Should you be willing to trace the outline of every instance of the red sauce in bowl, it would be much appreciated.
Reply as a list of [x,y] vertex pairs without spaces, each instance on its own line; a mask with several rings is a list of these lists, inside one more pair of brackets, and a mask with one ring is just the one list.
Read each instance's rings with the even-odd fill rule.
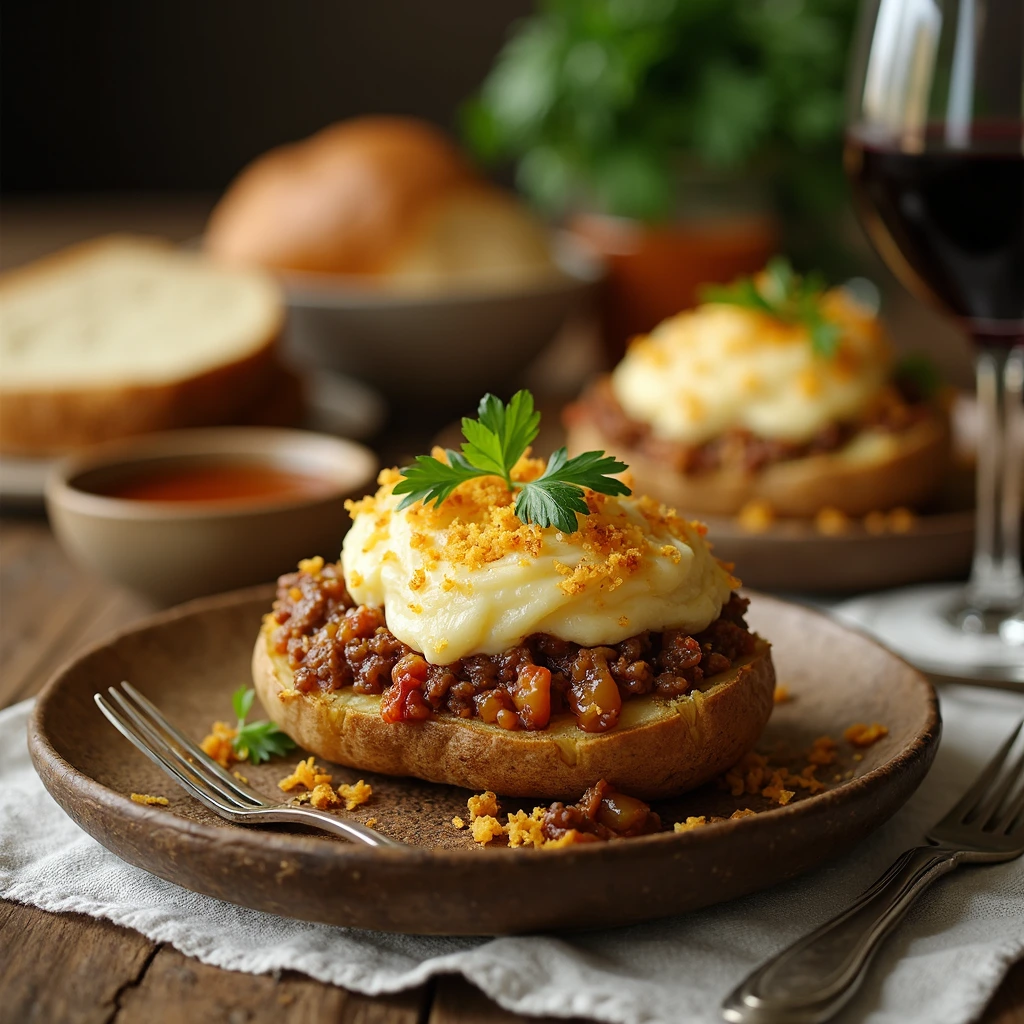
[[199,462],[187,463],[175,462],[167,465],[140,467],[133,472],[88,489],[104,496],[128,500],[162,502],[255,502],[309,498],[327,494],[335,488],[331,481],[308,474],[284,469],[269,463],[253,462]]

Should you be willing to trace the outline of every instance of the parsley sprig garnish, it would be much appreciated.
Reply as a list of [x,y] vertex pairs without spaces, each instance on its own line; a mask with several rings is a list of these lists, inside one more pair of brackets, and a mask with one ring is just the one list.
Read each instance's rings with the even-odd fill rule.
[[762,273],[756,277],[741,278],[728,285],[705,286],[700,293],[701,301],[729,304],[759,311],[788,324],[803,324],[808,330],[813,350],[817,355],[828,358],[837,351],[842,332],[839,325],[827,319],[821,310],[821,299],[826,287],[820,275],[813,273],[803,276],[796,273],[787,259],[780,256],[771,259]]
[[251,710],[255,695],[255,690],[242,685],[232,696],[233,709],[238,720],[232,745],[239,759],[255,764],[287,753],[295,748],[296,744],[288,735],[278,729],[274,723],[264,720],[246,724],[245,720]]
[[549,458],[544,474],[529,482],[512,480],[512,469],[538,435],[540,418],[530,392],[522,389],[514,395],[507,406],[493,394],[485,395],[478,407],[478,419],[462,418],[462,430],[466,440],[461,446],[461,452],[446,449],[447,463],[429,456],[418,456],[412,465],[401,469],[402,478],[394,488],[394,493],[407,495],[398,507],[402,509],[418,501],[438,505],[447,499],[459,484],[478,477],[499,476],[516,496],[514,512],[523,523],[535,523],[543,527],[552,525],[567,534],[578,530],[577,514],[589,514],[584,488],[610,495],[627,495],[632,492],[623,482],[610,475],[626,470],[628,466],[603,452],[593,451],[569,458],[565,446],[559,449]]

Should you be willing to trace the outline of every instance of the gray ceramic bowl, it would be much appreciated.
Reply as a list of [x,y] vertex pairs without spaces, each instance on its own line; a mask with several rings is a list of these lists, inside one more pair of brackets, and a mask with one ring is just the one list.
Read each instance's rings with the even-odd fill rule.
[[603,269],[574,242],[562,237],[555,246],[558,269],[514,288],[423,294],[361,288],[321,275],[289,275],[284,279],[289,309],[286,347],[289,357],[301,365],[338,370],[374,385],[393,402],[412,399],[449,405],[476,401],[487,391],[505,394],[514,380],[552,339],[573,312],[582,306],[601,278]]
[[[255,428],[217,428],[163,433],[97,446],[56,465],[46,484],[46,504],[54,532],[71,557],[86,568],[163,604],[270,580],[296,566],[299,559],[318,554],[336,559],[350,519],[343,506],[347,497],[363,494],[372,485],[379,462],[371,451],[350,441],[304,431]],[[305,493],[228,500],[166,501],[115,496],[127,482],[179,467],[218,467],[226,464],[288,472],[317,483]]]

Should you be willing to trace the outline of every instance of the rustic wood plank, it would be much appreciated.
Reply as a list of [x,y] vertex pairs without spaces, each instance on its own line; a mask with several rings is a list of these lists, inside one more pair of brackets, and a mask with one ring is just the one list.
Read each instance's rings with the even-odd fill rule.
[[112,1024],[264,1024],[417,1024],[425,1016],[428,987],[377,999],[354,994],[289,971],[278,977],[248,975],[205,965],[165,946],[160,949],[139,984],[123,991]]
[[446,975],[437,979],[434,998],[427,1024],[511,1024],[529,1021],[536,1024],[586,1024],[578,1019],[524,1017],[501,1008],[460,975]]
[[115,1014],[120,993],[143,973],[157,946],[136,932],[81,915],[53,914],[15,903],[0,903],[0,1022],[8,1024],[106,1024]]
[[87,575],[73,565],[60,548],[44,521],[5,522],[0,534],[0,611],[3,621],[0,631],[0,708],[36,693],[59,666],[84,647],[135,621],[154,610],[150,604],[124,590]]
[[0,632],[0,663],[4,667],[0,676],[0,705],[11,704],[33,688],[38,675],[36,665],[75,634],[74,622],[86,613],[99,585],[88,578],[70,563],[58,546],[44,523],[28,521],[4,524],[0,534],[0,612],[3,622]]

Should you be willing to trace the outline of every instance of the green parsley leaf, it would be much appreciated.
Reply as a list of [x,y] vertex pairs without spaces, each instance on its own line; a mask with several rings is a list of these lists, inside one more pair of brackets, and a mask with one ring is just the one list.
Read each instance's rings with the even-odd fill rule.
[[582,488],[553,479],[539,479],[523,486],[518,495],[514,510],[518,518],[525,523],[533,522],[543,527],[553,525],[563,533],[574,533],[578,528],[577,514],[585,515],[590,513]]
[[232,742],[233,749],[240,760],[248,760],[253,764],[257,764],[274,756],[280,756],[295,748],[295,742],[272,722],[265,720],[247,724],[245,720],[252,707],[255,697],[255,689],[242,686],[232,696],[233,708],[238,719],[235,738]]
[[522,522],[554,527],[570,534],[578,529],[577,514],[589,514],[584,488],[611,495],[627,495],[631,493],[625,484],[611,475],[628,469],[625,464],[602,452],[586,452],[569,460],[564,446],[552,455],[542,476],[530,482],[513,481],[511,474],[513,467],[538,435],[540,418],[529,390],[515,393],[507,406],[490,393],[480,401],[478,420],[462,419],[463,434],[466,438],[461,454],[446,449],[447,463],[427,456],[418,456],[412,465],[401,469],[402,478],[394,488],[394,493],[405,496],[397,508],[402,509],[416,502],[440,504],[464,481],[483,476],[499,476],[511,491],[518,491],[514,511]]
[[236,752],[242,760],[246,759],[253,764],[258,764],[269,759],[273,756],[282,756],[295,748],[296,744],[291,738],[277,728],[272,722],[264,720],[245,725],[239,730],[234,742]]
[[243,685],[233,694],[232,699],[233,709],[237,718],[242,722],[248,715],[255,698],[255,690],[247,687]]
[[511,484],[510,471],[539,433],[540,413],[535,411],[533,396],[528,390],[522,390],[514,394],[507,407],[494,395],[486,394],[478,406],[478,421],[463,417],[462,428],[467,441],[462,446],[462,452],[469,462],[481,469],[488,468]]
[[448,498],[454,489],[461,483],[479,476],[494,475],[493,471],[472,466],[463,456],[450,449],[446,449],[447,464],[430,456],[417,456],[413,465],[402,469],[403,478],[393,487],[394,494],[407,494],[397,508],[402,509],[418,501],[428,505],[432,502],[439,504]]
[[788,324],[802,324],[806,327],[814,353],[823,358],[831,358],[837,353],[842,334],[840,326],[824,316],[821,307],[821,299],[826,286],[819,274],[798,275],[785,257],[776,256],[769,261],[763,273],[756,278],[741,278],[727,285],[714,285],[701,288],[700,297],[705,302],[729,304],[761,312]]

